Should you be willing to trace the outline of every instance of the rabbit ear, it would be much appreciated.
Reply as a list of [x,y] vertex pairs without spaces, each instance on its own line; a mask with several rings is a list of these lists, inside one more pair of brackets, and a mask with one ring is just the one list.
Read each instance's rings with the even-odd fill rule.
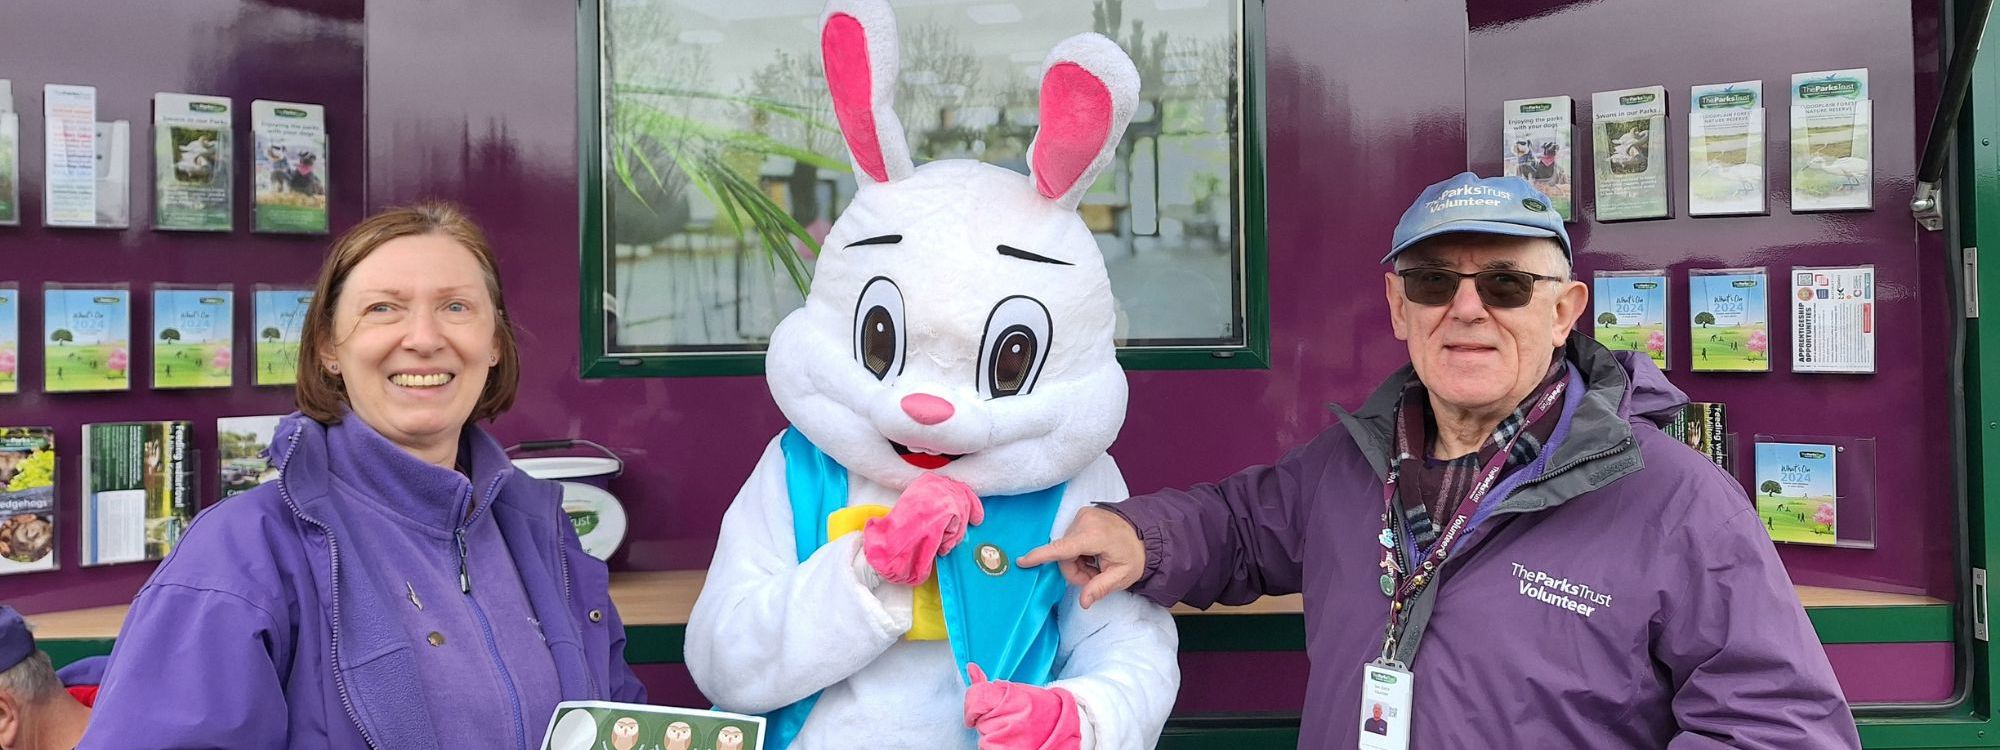
[[1129,57],[1112,40],[1092,32],[1065,39],[1052,50],[1044,63],[1040,95],[1040,123],[1029,153],[1030,174],[1039,193],[1069,208],[1075,208],[1098,174],[1112,161],[1114,151],[1135,111],[1139,92],[1139,75]]
[[911,173],[913,165],[904,131],[892,108],[899,69],[899,55],[895,17],[885,0],[830,0],[821,19],[821,39],[825,74],[836,115],[858,173],[878,183],[903,179]]

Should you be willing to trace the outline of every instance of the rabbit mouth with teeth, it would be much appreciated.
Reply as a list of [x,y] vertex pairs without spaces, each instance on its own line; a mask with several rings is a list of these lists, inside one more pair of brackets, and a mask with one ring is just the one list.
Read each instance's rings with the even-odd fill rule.
[[894,441],[889,441],[890,445],[905,462],[924,470],[937,470],[967,454],[945,454],[915,450],[908,446]]

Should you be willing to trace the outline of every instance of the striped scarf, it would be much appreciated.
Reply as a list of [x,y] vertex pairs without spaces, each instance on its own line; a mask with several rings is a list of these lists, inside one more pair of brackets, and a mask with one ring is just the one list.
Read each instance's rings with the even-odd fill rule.
[[1524,399],[1513,413],[1501,421],[1478,452],[1447,460],[1429,458],[1430,449],[1434,444],[1436,427],[1424,385],[1414,377],[1404,387],[1401,409],[1423,409],[1424,456],[1399,456],[1403,477],[1414,477],[1419,481],[1398,483],[1406,526],[1418,550],[1427,550],[1440,532],[1440,523],[1457,510],[1456,504],[1470,494],[1480,469],[1518,433],[1522,436],[1514,441],[1502,475],[1532,462],[1541,452],[1560,419],[1561,409],[1549,409],[1539,421],[1529,424],[1527,418],[1532,406],[1567,376],[1568,368],[1561,349],[1557,348],[1541,384]]

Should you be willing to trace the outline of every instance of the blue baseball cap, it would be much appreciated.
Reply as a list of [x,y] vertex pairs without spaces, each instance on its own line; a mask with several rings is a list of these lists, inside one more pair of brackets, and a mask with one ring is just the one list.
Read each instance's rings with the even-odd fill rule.
[[1388,264],[1400,253],[1425,239],[1449,233],[1477,233],[1524,237],[1554,238],[1560,245],[1566,257],[1573,257],[1571,244],[1561,216],[1553,209],[1550,199],[1524,179],[1516,176],[1481,178],[1470,172],[1463,172],[1425,189],[1403,215],[1392,235],[1392,247],[1381,261]]
[[23,617],[10,606],[0,605],[0,673],[10,669],[35,653],[36,649],[35,641]]

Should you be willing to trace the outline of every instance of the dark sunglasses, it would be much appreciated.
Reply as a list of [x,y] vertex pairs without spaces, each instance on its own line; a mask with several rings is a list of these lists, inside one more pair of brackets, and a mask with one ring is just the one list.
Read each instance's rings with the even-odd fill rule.
[[1444,268],[1420,267],[1401,270],[1396,272],[1404,281],[1404,294],[1407,300],[1421,305],[1432,306],[1447,305],[1456,295],[1462,279],[1471,278],[1480,299],[1486,306],[1496,308],[1517,308],[1527,305],[1533,297],[1535,281],[1561,282],[1565,279],[1517,270],[1494,269],[1468,274]]

